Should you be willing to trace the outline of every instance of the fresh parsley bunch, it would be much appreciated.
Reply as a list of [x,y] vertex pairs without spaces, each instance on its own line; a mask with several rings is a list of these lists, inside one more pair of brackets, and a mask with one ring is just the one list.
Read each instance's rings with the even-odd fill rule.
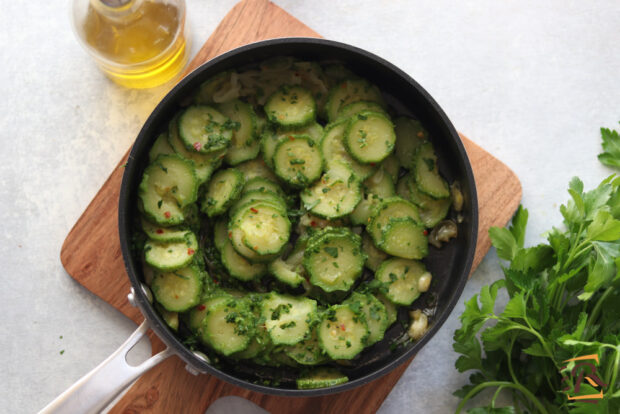
[[[528,214],[527,209],[519,208],[509,228],[491,228],[490,235],[499,257],[509,262],[503,269],[505,278],[485,287],[468,301],[461,317],[462,325],[454,334],[454,350],[461,355],[455,365],[460,372],[474,370],[469,384],[454,393],[462,399],[456,413],[461,412],[467,401],[480,392],[489,389],[495,392],[488,406],[474,409],[468,413],[620,413],[620,189],[620,176],[612,175],[591,191],[584,192],[582,181],[574,177],[569,184],[570,200],[559,208],[564,220],[565,229],[552,228],[547,234],[547,242],[531,247],[523,247]],[[603,393],[603,398],[585,402],[567,398],[576,395],[574,390],[578,380],[570,375],[577,362],[564,362],[570,359],[593,354],[599,356],[595,374],[605,386],[593,385],[582,378],[578,395]],[[495,400],[502,389],[510,393],[514,405],[496,409]],[[500,290],[505,290],[509,299],[503,310],[496,311],[496,299]],[[614,130],[617,141],[613,144],[620,148],[620,140]]]

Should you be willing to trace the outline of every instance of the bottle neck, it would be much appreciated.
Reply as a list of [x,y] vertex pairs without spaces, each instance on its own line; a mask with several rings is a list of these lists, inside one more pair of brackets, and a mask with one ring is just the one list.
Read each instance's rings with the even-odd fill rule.
[[141,6],[144,0],[89,0],[91,6],[100,14],[109,18],[117,19],[126,17],[136,12]]

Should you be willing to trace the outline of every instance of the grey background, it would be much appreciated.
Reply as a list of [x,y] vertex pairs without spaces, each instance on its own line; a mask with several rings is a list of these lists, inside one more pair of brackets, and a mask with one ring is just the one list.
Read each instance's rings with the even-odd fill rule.
[[[138,133],[140,126],[170,86],[144,91],[122,89],[106,79],[76,42],[69,24],[69,1],[3,1],[0,16],[0,139],[0,209],[3,219],[0,261],[3,266],[0,300],[2,334],[0,340],[0,412],[35,412],[104,359],[126,339],[136,326],[73,281],[61,267],[59,254],[63,239]],[[422,84],[442,106],[457,128],[516,171],[523,185],[523,203],[531,211],[527,243],[536,243],[550,227],[561,223],[558,207],[567,199],[566,186],[572,176],[579,175],[589,189],[612,172],[599,164],[595,156],[600,150],[599,126],[617,128],[620,117],[620,56],[618,52],[620,4],[617,0],[579,1],[568,0],[388,1],[345,0],[278,1],[279,5],[329,39],[350,43],[375,53],[396,64]],[[413,412],[452,413],[458,400],[450,395],[468,379],[453,369],[455,358],[450,342],[465,300],[501,275],[497,256],[492,249],[473,276],[452,316],[412,363],[381,408],[381,413]],[[187,0],[194,53],[236,1]],[[137,353],[147,354],[145,345]]]

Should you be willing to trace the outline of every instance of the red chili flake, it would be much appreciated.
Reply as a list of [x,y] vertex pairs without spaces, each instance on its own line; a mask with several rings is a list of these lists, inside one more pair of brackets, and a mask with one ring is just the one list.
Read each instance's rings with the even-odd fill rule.
[[159,228],[157,230],[156,228],[156,233],[159,234],[163,234],[164,232],[164,230]]
[[288,136],[288,137],[290,141],[294,141],[296,139],[291,135]]
[[189,247],[187,251],[188,255],[193,255],[195,252],[195,250],[191,248],[190,249]]
[[178,300],[179,296],[175,294],[175,296],[174,294],[176,300],[177,298]]
[[225,154],[223,154],[219,156],[219,159],[223,159],[225,156]]
[[171,213],[169,211],[165,211],[167,212],[164,212],[164,216],[165,218],[169,218],[171,217]]
[[258,250],[258,246],[254,246],[253,248],[254,250]]
[[193,146],[196,151],[200,151],[202,147],[202,144],[199,142],[195,142],[193,145]]
[[219,280],[214,278],[213,281],[216,285],[220,283]]
[[341,324],[340,327],[341,330],[344,331],[346,330],[346,326],[343,324]]
[[250,210],[254,213],[258,213],[258,210],[253,207],[251,207]]
[[346,87],[347,82],[346,81],[342,83],[341,86],[342,89],[345,89]]
[[419,137],[420,138],[424,138],[424,132],[420,131],[417,133],[418,138]]
[[197,306],[197,308],[200,312],[201,311],[206,309],[206,306],[203,304],[201,304]]
[[228,238],[231,239],[232,237],[232,233],[230,230],[228,233]]
[[370,166],[374,167],[376,164],[374,163],[370,163]]
[[425,229],[423,232],[424,235],[427,236],[428,236],[429,233],[428,230]]
[[317,225],[318,224],[314,221],[311,221],[310,225],[312,226],[310,227],[316,227]]

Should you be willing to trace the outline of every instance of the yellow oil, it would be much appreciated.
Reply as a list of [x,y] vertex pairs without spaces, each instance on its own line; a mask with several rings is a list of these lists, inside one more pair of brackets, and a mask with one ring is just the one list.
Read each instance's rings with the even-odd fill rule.
[[149,88],[165,83],[178,75],[188,62],[189,52],[186,35],[184,10],[179,10],[175,5],[146,0],[132,0],[121,7],[113,8],[105,5],[99,0],[90,0],[87,13],[82,27],[86,43],[93,49],[98,64],[109,77],[117,83],[130,88]]

